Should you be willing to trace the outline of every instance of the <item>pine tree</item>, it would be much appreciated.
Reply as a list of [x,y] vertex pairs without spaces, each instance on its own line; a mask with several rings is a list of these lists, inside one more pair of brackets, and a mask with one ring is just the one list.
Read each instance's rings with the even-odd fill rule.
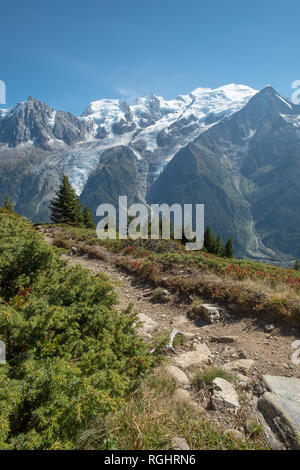
[[232,240],[233,239],[229,238],[226,243],[224,253],[224,257],[231,258],[235,257],[234,256],[234,253]]
[[222,240],[220,234],[218,234],[215,244],[215,253],[216,255],[221,257],[223,255],[224,249]]
[[7,209],[9,211],[13,212],[14,209],[13,204],[12,204],[8,195],[5,196],[5,201],[4,205],[5,209]]
[[96,228],[95,227],[95,225],[92,213],[87,206],[86,206],[83,211],[82,215],[83,219],[84,226],[90,229]]
[[57,223],[63,223],[70,224],[79,225],[83,222],[83,218],[81,212],[80,201],[69,181],[67,176],[63,174],[61,185],[56,193],[56,197],[50,201],[50,207],[51,213],[50,217],[52,222]]
[[297,271],[299,271],[300,269],[300,265],[298,259],[296,259],[294,264],[294,268],[293,269]]
[[204,246],[209,253],[215,253],[215,244],[216,244],[213,233],[212,232],[210,227],[208,225],[207,227],[204,234]]

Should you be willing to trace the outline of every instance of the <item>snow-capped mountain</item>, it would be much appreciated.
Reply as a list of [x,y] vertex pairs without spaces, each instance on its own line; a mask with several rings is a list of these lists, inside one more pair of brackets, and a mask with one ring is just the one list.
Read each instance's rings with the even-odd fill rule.
[[[91,102],[82,115],[83,119],[94,124],[94,137],[104,140],[111,144],[113,136],[117,136],[117,143],[120,144],[120,136],[127,135],[122,139],[122,143],[131,144],[139,153],[141,149],[152,152],[159,152],[159,148],[171,143],[180,145],[180,136],[177,129],[183,129],[181,137],[192,132],[201,132],[207,125],[206,120],[210,123],[232,114],[244,106],[257,91],[243,85],[230,84],[213,90],[208,88],[199,88],[186,95],[181,95],[172,100],[166,100],[162,97],[151,94],[142,98],[138,98],[134,104],[130,106],[123,100],[111,100],[105,99]],[[169,159],[172,157],[169,151]]]
[[[300,256],[300,246],[296,243],[290,248],[279,232],[283,230],[272,214],[272,205],[276,204],[287,227],[293,221],[296,238],[300,235],[300,224],[294,202],[297,201],[300,157],[300,108],[282,97],[269,86],[259,92],[246,86],[231,84],[215,89],[199,88],[188,94],[169,100],[154,95],[138,98],[131,106],[122,100],[103,99],[91,102],[79,117],[56,109],[31,97],[9,110],[0,110],[0,203],[8,193],[18,212],[35,221],[47,221],[49,201],[60,183],[62,173],[67,174],[81,200],[93,210],[102,202],[116,203],[119,195],[127,194],[129,204],[140,201],[157,202],[204,203],[208,209],[207,221],[214,229],[234,238],[238,254],[273,260],[282,259],[290,254]],[[287,186],[281,184],[283,177]]]
[[30,97],[10,110],[2,110],[0,117],[0,152],[8,153],[10,148],[15,148],[21,153],[33,155],[42,151],[47,152],[39,168],[35,167],[34,172],[48,173],[57,170],[57,181],[62,170],[68,175],[78,194],[82,192],[89,177],[99,163],[101,156],[106,149],[122,145],[128,146],[139,162],[139,167],[143,167],[143,180],[139,189],[139,198],[144,199],[148,189],[178,150],[216,122],[242,108],[257,91],[246,86],[230,84],[213,90],[206,88],[199,88],[186,95],[182,95],[170,101],[152,94],[138,99],[131,107],[123,100],[104,99],[91,102],[79,118],[64,111],[56,111],[48,105]]

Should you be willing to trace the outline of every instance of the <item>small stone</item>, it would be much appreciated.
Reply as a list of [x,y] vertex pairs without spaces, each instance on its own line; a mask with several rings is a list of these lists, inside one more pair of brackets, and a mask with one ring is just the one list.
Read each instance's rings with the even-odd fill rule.
[[239,336],[222,336],[220,337],[213,337],[212,336],[211,341],[221,343],[233,343],[237,341],[238,337]]
[[139,321],[143,323],[142,327],[138,329],[140,330],[140,332],[145,334],[147,335],[152,333],[158,329],[158,323],[153,320],[148,316],[144,314],[140,313],[138,316]]
[[237,355],[239,359],[247,359],[247,355],[246,354],[243,350],[239,350],[238,352],[237,350]]
[[190,448],[187,442],[184,438],[177,436],[176,436],[172,438],[172,450],[190,450]]
[[241,359],[227,363],[223,365],[224,369],[225,369],[234,373],[240,373],[244,375],[247,375],[250,368],[254,365],[254,361],[250,359]]
[[275,326],[272,324],[269,324],[265,325],[264,329],[266,332],[270,332],[274,330]]
[[211,398],[211,407],[215,410],[226,408],[230,408],[235,410],[239,409],[239,405],[238,398],[237,394],[232,384],[224,379],[216,377],[213,381],[213,394]]
[[225,431],[225,435],[226,434],[233,437],[238,440],[245,440],[245,436],[244,433],[236,429],[229,429]]

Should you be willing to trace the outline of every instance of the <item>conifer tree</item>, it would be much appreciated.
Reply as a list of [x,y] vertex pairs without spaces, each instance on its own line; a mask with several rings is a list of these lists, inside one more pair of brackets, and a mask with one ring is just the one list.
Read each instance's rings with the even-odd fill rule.
[[81,212],[80,201],[69,181],[67,176],[63,174],[61,185],[56,193],[56,197],[50,201],[50,207],[51,213],[50,217],[52,222],[57,223],[63,223],[70,224],[79,225],[83,222],[83,218]]
[[294,264],[294,268],[293,269],[297,271],[299,271],[300,269],[300,265],[298,259],[296,259]]
[[87,206],[84,209],[82,214],[83,218],[83,222],[85,226],[86,227],[90,229],[96,228],[95,227],[95,225],[92,213]]
[[231,258],[235,257],[234,256],[234,253],[232,240],[233,239],[229,238],[226,243],[224,253],[224,257]]
[[216,255],[221,257],[223,255],[224,249],[222,240],[220,234],[218,234],[215,244],[215,253]]
[[215,253],[215,241],[214,236],[209,226],[207,226],[207,227],[204,234],[204,246],[209,253]]
[[7,209],[9,211],[13,212],[14,209],[13,204],[12,204],[8,195],[5,196],[5,201],[4,205],[5,209]]

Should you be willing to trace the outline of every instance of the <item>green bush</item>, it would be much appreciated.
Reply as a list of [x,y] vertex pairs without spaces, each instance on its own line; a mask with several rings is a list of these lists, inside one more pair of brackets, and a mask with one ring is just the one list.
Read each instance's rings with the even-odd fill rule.
[[120,314],[115,310],[116,296],[112,286],[104,275],[94,276],[79,266],[69,269],[59,257],[56,249],[47,245],[28,223],[13,214],[0,212],[0,339],[6,343],[7,364],[0,367],[0,449],[67,449],[74,448],[78,433],[97,417],[120,408],[126,396],[137,384],[139,380],[154,363],[156,359],[141,338],[136,335],[134,324],[136,316],[129,310]]

